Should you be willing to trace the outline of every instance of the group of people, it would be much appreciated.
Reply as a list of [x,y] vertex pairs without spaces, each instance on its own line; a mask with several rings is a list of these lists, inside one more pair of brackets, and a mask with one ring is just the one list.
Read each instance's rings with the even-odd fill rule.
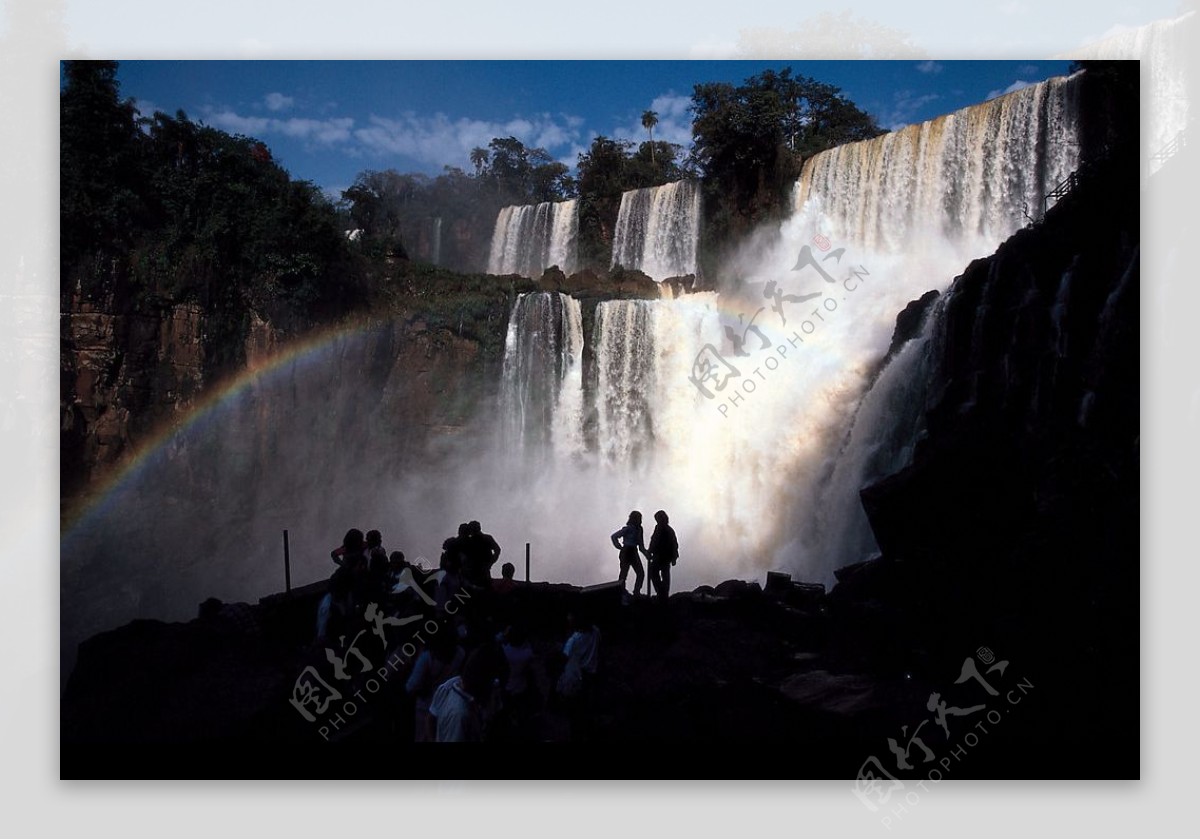
[[[475,521],[460,524],[456,535],[444,540],[438,570],[429,570],[408,563],[402,551],[385,551],[381,531],[351,528],[330,556],[336,567],[318,609],[316,642],[328,652],[371,633],[372,623],[389,657],[399,642],[387,639],[383,627],[424,620],[423,648],[404,668],[401,694],[392,704],[398,712],[392,719],[398,735],[420,741],[533,740],[541,714],[552,704],[564,712],[574,740],[586,736],[599,668],[600,630],[577,609],[567,616],[567,635],[561,647],[534,649],[525,617],[518,610],[513,564],[504,563],[499,581],[491,573],[501,554],[500,544]],[[635,510],[611,539],[620,554],[620,582],[624,588],[630,568],[635,571],[634,596],[640,594],[646,575],[640,556],[648,561],[650,584],[663,604],[670,594],[671,570],[680,555],[678,541],[665,510],[654,513],[656,525],[647,546],[640,512]]]
[[369,603],[383,603],[408,567],[403,552],[395,551],[388,555],[382,544],[382,533],[377,530],[370,530],[365,534],[356,527],[346,532],[341,545],[331,551],[330,556],[336,567],[329,580],[328,591],[319,603],[317,619],[317,642],[322,643],[339,632],[357,615],[361,615]]
[[[318,609],[316,646],[348,662],[350,646],[370,643],[373,622],[381,632],[387,625],[422,627],[421,652],[406,662],[401,679],[388,681],[398,692],[387,706],[394,734],[406,741],[534,740],[540,714],[551,701],[564,711],[576,736],[598,670],[600,631],[578,611],[568,616],[566,640],[562,647],[535,652],[524,618],[516,607],[517,589],[512,563],[504,563],[500,580],[493,580],[490,573],[501,553],[500,545],[474,521],[460,525],[456,535],[444,541],[438,570],[427,570],[407,562],[401,551],[385,552],[381,532],[350,529],[330,555],[336,567]],[[398,629],[391,638],[380,632],[385,660],[392,658],[408,637]]]
[[451,575],[457,576],[465,587],[476,593],[492,589],[491,571],[501,553],[501,548],[491,535],[483,532],[478,520],[458,525],[457,535],[446,539],[443,543],[439,567]]
[[450,632],[435,634],[418,657],[403,687],[413,706],[412,736],[415,741],[457,742],[493,740],[526,742],[544,739],[544,713],[552,704],[565,714],[571,740],[580,739],[585,732],[599,664],[600,630],[578,611],[567,616],[568,636],[560,651],[551,651],[548,663],[545,651],[537,652],[523,622],[513,621],[495,636],[472,643]]
[[670,591],[671,569],[679,558],[679,545],[674,529],[670,526],[668,514],[661,509],[654,514],[656,524],[648,547],[644,544],[643,518],[640,511],[634,510],[629,515],[626,525],[611,535],[612,544],[619,550],[620,567],[619,580],[624,589],[631,567],[635,573],[634,596],[639,595],[646,575],[638,552],[646,557],[649,567],[650,582],[661,603],[667,603]]

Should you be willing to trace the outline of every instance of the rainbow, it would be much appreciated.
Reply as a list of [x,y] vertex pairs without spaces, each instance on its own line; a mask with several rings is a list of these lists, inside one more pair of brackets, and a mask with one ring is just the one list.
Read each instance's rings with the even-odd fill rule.
[[[170,444],[185,435],[217,420],[223,410],[256,386],[264,383],[281,371],[321,364],[332,348],[363,336],[380,322],[359,319],[316,329],[290,341],[276,352],[252,360],[243,368],[208,387],[195,399],[184,414],[168,418],[109,469],[85,495],[64,506],[60,512],[60,525],[63,544],[87,523],[103,517],[125,490],[135,485]],[[740,316],[753,316],[756,309],[737,297],[715,295],[711,303],[730,323],[736,323]]]
[[86,523],[105,513],[122,491],[133,485],[172,441],[216,419],[224,408],[230,405],[256,385],[264,383],[273,375],[296,366],[307,367],[321,363],[329,350],[346,341],[362,337],[374,324],[359,320],[318,328],[289,342],[277,352],[251,361],[247,366],[206,388],[181,417],[174,417],[164,421],[130,453],[124,456],[85,496],[61,511],[60,526],[64,543]]

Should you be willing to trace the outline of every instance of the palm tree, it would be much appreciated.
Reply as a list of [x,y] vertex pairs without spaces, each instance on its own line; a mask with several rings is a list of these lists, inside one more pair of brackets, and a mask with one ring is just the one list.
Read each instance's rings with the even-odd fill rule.
[[652,110],[645,110],[641,117],[641,123],[643,127],[647,129],[649,136],[652,166],[655,162],[654,158],[653,131],[654,126],[658,124],[658,114]]
[[480,147],[476,147],[470,151],[470,159],[475,168],[477,177],[481,175],[483,168],[488,162],[489,154],[486,149]]

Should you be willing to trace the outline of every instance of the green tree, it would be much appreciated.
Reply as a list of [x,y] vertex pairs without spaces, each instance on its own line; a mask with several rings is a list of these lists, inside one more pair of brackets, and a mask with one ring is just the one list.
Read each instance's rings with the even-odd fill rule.
[[480,147],[474,147],[470,153],[470,159],[475,168],[475,173],[477,177],[481,176],[489,161],[489,155],[488,150]]
[[692,97],[693,147],[690,163],[705,177],[705,188],[701,264],[711,269],[722,251],[757,223],[786,214],[791,190],[805,159],[832,146],[872,137],[882,133],[872,118],[843,96],[838,88],[806,77],[793,75],[791,67],[779,71],[769,70],[746,79],[740,86],[722,82],[696,85]]
[[655,186],[689,177],[680,161],[683,151],[681,146],[661,141],[643,142],[629,160],[626,166],[628,189]]
[[553,160],[547,151],[541,148],[528,148],[516,137],[495,138],[489,143],[490,159],[483,171],[483,177],[492,181],[498,195],[508,204],[525,204],[560,200],[572,194],[574,186],[566,166]]
[[86,252],[101,244],[108,250],[126,251],[141,208],[136,189],[139,178],[139,133],[132,101],[120,99],[116,61],[65,61],[62,65],[63,84],[60,95],[60,209],[62,267],[65,272]]
[[872,137],[882,133],[872,118],[843,96],[838,88],[806,77],[794,76],[790,67],[780,71],[768,70],[736,86],[725,82],[695,85],[693,97],[693,159],[703,175],[732,191],[739,208],[745,210],[761,189],[775,190],[797,177],[801,160],[832,146]]
[[342,193],[342,198],[350,204],[349,212],[352,222],[369,238],[387,242],[390,248],[398,246],[402,239],[403,222],[412,203],[417,202],[428,180],[427,176],[412,174],[402,174],[392,169],[382,171],[367,170],[358,175],[353,185]]
[[581,265],[606,270],[611,256],[612,238],[622,193],[632,187],[630,183],[629,159],[632,143],[598,135],[587,150],[579,155],[577,166],[578,190],[580,195],[579,216],[579,254]]
[[218,367],[238,354],[248,309],[290,307],[302,317],[347,310],[360,301],[359,274],[352,264],[333,208],[317,188],[306,182],[292,181],[262,142],[191,122],[183,112],[135,119],[135,109],[119,97],[115,62],[64,62],[60,102],[63,256],[62,269],[64,296],[79,290],[119,312],[155,313],[178,302],[194,301],[206,306],[208,320],[206,349],[208,362]]
[[651,163],[654,164],[654,149],[653,128],[659,123],[658,114],[652,110],[645,110],[641,117],[641,124],[648,132],[648,138],[650,145],[651,159]]

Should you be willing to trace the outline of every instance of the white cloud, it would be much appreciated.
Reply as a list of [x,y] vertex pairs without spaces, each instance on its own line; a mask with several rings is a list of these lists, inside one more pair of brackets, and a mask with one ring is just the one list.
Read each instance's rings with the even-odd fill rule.
[[931,93],[918,95],[909,90],[901,90],[893,93],[893,102],[891,108],[879,115],[878,121],[881,126],[892,131],[898,130],[914,122],[917,118],[921,109],[940,98],[938,94]]
[[570,169],[574,170],[578,164],[578,160],[579,156],[587,152],[593,139],[597,136],[594,132],[590,132],[586,138],[586,142],[576,143],[571,146],[566,152],[559,155],[556,160]]
[[1017,80],[1002,90],[991,90],[985,98],[988,100],[1011,93],[1036,84],[1036,82]]
[[925,74],[937,74],[941,72],[944,66],[941,63],[931,60],[920,62],[915,66],[918,72]]
[[240,115],[233,111],[227,110],[207,112],[206,121],[211,125],[234,133],[258,137],[277,134],[321,145],[333,145],[350,140],[355,119],[349,117],[324,119],[296,118],[283,119]]
[[[266,139],[273,135],[299,140],[314,146],[336,147],[352,155],[401,156],[434,168],[450,165],[471,169],[469,154],[474,147],[486,147],[493,138],[513,136],[530,148],[539,147],[571,166],[575,165],[574,155],[584,138],[584,118],[566,114],[554,115],[547,113],[514,117],[505,121],[493,121],[468,118],[451,118],[441,113],[430,115],[406,112],[396,116],[371,115],[364,125],[351,117],[288,117],[248,115],[227,109],[206,111],[205,118],[210,125],[236,133]],[[676,105],[662,102],[664,112],[675,113]],[[271,94],[263,102],[271,108]]]
[[242,116],[230,110],[208,112],[206,116],[206,121],[215,127],[238,134],[251,135],[257,135],[267,133],[271,125],[279,121],[264,117]]
[[278,92],[270,92],[264,98],[264,102],[268,110],[273,111],[277,111],[289,109],[293,106],[295,101],[293,97],[290,97]]
[[292,118],[285,121],[272,121],[279,124],[278,130],[287,136],[312,141],[326,146],[349,140],[354,124],[353,118],[346,117],[321,120],[302,118]]
[[553,156],[576,147],[580,140],[582,122],[581,118],[565,115],[556,118],[546,113],[530,117],[516,117],[506,122],[497,122],[465,118],[452,119],[441,113],[430,116],[409,112],[396,117],[371,116],[368,125],[353,131],[354,140],[366,150],[380,154],[403,155],[429,165],[450,165],[469,166],[469,152],[476,147],[486,147],[493,138],[513,136],[529,147],[542,147]]

